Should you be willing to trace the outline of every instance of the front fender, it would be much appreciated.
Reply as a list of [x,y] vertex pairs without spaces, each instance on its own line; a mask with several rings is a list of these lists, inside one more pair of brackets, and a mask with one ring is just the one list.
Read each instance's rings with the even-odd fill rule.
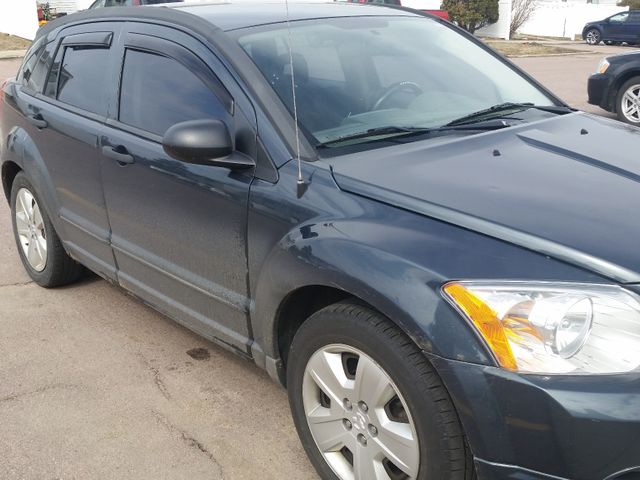
[[[365,244],[341,232],[353,229],[356,222],[332,221],[319,224],[306,224],[288,234],[271,253],[263,266],[257,285],[252,315],[255,341],[269,357],[278,358],[278,313],[281,303],[291,292],[307,286],[324,286],[342,290],[369,304],[397,324],[421,349],[444,357],[488,365],[493,363],[482,343],[461,317],[441,298],[440,287],[447,279],[437,273],[380,248]],[[373,225],[360,224],[357,228],[365,230]]]
[[280,355],[278,333],[279,312],[284,301],[300,288],[314,286],[330,287],[341,290],[367,303],[393,321],[423,350],[444,358],[491,366],[495,362],[476,332],[441,296],[440,290],[443,282],[459,279],[484,279],[554,281],[603,282],[602,277],[534,251],[448,223],[341,190],[337,187],[329,171],[319,163],[313,166],[303,165],[303,173],[308,185],[302,196],[296,195],[297,170],[292,162],[280,169],[280,180],[276,185],[258,181],[252,184],[248,227],[250,295],[252,299],[250,321],[254,342],[251,349],[257,364],[266,367],[275,378]]
[[627,62],[619,66],[614,73],[614,79],[609,89],[607,102],[613,112],[617,112],[617,106],[616,102],[619,91],[623,84],[633,77],[640,76],[640,60],[636,60],[631,62]]

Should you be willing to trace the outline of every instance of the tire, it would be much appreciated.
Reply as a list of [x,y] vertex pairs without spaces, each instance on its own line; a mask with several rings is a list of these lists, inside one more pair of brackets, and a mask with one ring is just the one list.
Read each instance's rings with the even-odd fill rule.
[[25,174],[21,172],[16,175],[13,182],[11,192],[11,213],[14,236],[20,257],[27,272],[33,281],[43,287],[49,288],[66,285],[79,279],[84,271],[83,267],[70,257],[66,252],[51,222],[45,205]]
[[601,39],[601,34],[599,30],[595,28],[588,30],[585,35],[585,40],[587,44],[592,45],[597,45],[600,43]]
[[[366,307],[355,303],[341,302],[325,308],[311,316],[296,333],[288,357],[287,380],[289,399],[294,421],[302,443],[312,463],[323,480],[341,480],[351,477],[357,480],[398,479],[437,480],[472,480],[475,476],[471,457],[454,405],[440,378],[419,348],[386,318]],[[391,441],[393,431],[402,433],[409,442],[403,447]],[[381,445],[396,447],[385,450]],[[342,378],[342,384],[331,379]],[[357,394],[359,385],[365,387]]]
[[616,112],[619,120],[632,125],[640,126],[640,75],[627,80],[619,89],[616,99]]

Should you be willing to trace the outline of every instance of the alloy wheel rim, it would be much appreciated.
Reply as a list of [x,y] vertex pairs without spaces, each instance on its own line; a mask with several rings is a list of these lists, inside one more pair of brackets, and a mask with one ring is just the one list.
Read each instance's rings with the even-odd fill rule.
[[624,117],[630,122],[635,124],[640,123],[640,84],[638,85],[634,85],[627,89],[624,93],[621,106]]
[[16,228],[20,245],[24,255],[32,269],[38,272],[43,271],[46,266],[47,258],[47,250],[46,231],[40,208],[32,193],[27,188],[21,188],[18,192],[16,198],[15,214]]
[[303,405],[307,422],[317,447],[335,474],[342,480],[405,480],[417,478],[420,463],[419,444],[414,423],[406,403],[397,387],[386,372],[370,357],[358,349],[342,344],[331,344],[315,352],[309,360],[305,370],[303,384]]
[[587,43],[592,44],[596,44],[599,40],[599,33],[593,30],[588,32],[586,36],[587,42]]

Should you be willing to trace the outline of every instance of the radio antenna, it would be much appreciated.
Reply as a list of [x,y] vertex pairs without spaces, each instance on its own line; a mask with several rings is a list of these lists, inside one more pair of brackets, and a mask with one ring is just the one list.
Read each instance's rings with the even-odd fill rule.
[[292,34],[291,29],[290,20],[289,5],[288,0],[285,0],[286,16],[286,21],[288,33],[288,47],[291,84],[293,107],[296,148],[296,157],[298,173],[297,184],[298,197],[301,197],[305,189],[305,183],[302,174],[300,150],[299,128],[298,115],[296,92],[295,72],[293,62]]

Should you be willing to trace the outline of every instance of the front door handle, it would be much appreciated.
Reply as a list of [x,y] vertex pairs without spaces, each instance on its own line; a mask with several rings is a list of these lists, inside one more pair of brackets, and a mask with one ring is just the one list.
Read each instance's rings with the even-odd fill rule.
[[43,118],[41,114],[33,114],[35,115],[31,115],[27,116],[27,120],[38,129],[44,129],[48,127],[48,122]]
[[102,152],[105,157],[115,160],[122,166],[134,163],[134,158],[125,148],[121,146],[117,147],[107,146],[102,146]]

